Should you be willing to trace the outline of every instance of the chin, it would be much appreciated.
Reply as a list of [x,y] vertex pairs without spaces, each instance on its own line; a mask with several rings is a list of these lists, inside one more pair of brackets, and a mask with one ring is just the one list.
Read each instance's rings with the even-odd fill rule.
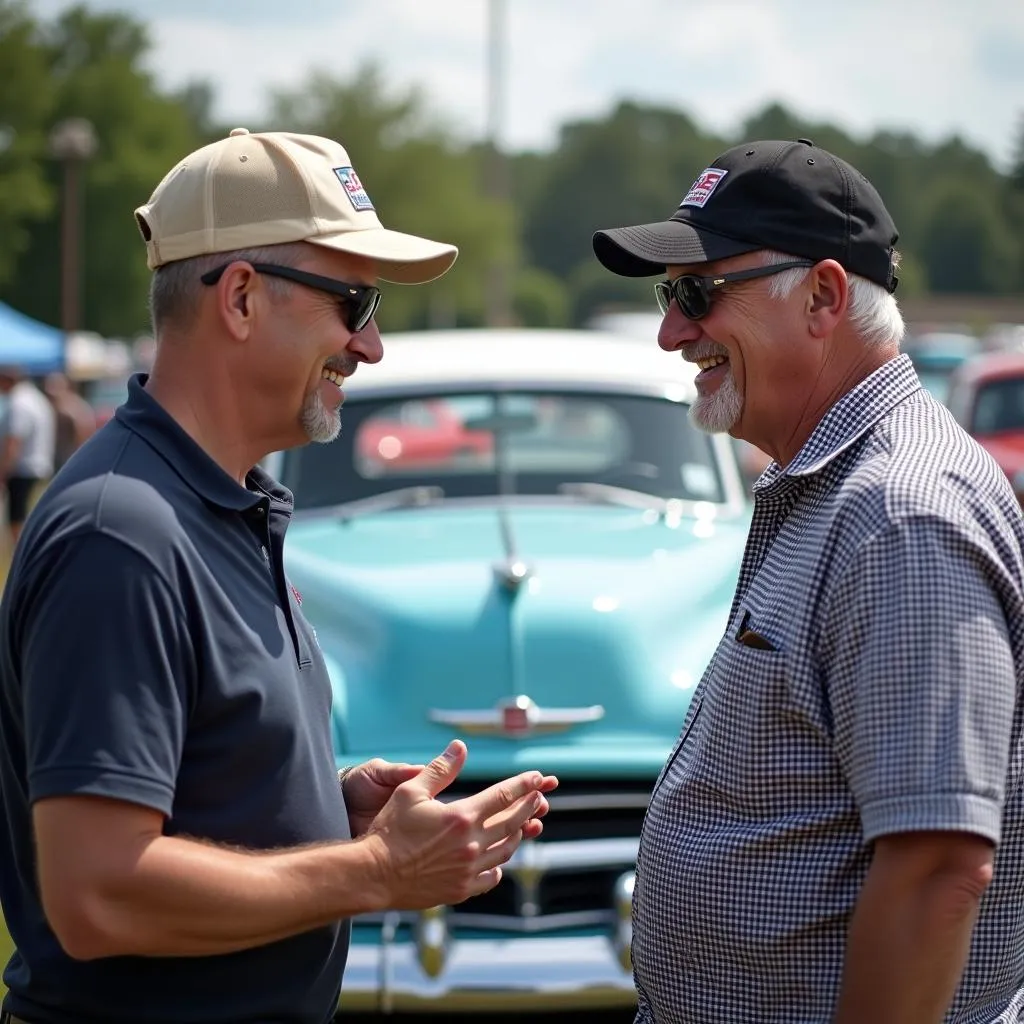
[[689,419],[695,427],[706,433],[729,433],[737,426],[743,410],[743,398],[730,374],[713,394],[699,395],[689,409]]
[[301,414],[301,423],[306,442],[321,443],[329,443],[336,439],[340,432],[341,428],[340,408],[334,411],[328,410],[321,400],[317,392],[308,397]]

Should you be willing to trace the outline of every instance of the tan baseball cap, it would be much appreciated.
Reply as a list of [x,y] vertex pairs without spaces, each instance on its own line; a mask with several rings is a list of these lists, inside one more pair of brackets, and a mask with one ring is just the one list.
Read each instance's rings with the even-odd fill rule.
[[424,283],[440,277],[453,265],[458,253],[457,247],[384,228],[343,146],[331,140],[317,136],[279,132],[253,133],[235,127],[228,137],[203,147],[181,160],[162,180],[147,203],[134,212],[147,247],[147,262],[151,270],[170,262],[206,254],[302,241],[373,259],[383,280],[408,284]]

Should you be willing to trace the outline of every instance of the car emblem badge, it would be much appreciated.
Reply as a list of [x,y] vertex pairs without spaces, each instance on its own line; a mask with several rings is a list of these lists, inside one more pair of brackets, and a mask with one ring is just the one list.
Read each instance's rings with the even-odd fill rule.
[[528,708],[517,704],[512,704],[501,707],[502,721],[502,727],[507,733],[527,731],[530,727]]

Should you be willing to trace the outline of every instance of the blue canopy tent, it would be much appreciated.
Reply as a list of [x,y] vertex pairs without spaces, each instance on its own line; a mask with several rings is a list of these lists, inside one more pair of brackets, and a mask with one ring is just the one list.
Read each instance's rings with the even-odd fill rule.
[[0,366],[19,366],[27,375],[37,376],[64,369],[64,336],[61,330],[37,321],[0,302]]

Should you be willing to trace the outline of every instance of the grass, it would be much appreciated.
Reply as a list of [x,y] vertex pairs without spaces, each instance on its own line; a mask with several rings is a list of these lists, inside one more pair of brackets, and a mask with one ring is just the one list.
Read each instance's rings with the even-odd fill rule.
[[[13,944],[9,936],[1,918],[0,919],[0,965],[6,966],[14,949]],[[6,992],[4,985],[0,981],[0,999],[1,1001]]]

